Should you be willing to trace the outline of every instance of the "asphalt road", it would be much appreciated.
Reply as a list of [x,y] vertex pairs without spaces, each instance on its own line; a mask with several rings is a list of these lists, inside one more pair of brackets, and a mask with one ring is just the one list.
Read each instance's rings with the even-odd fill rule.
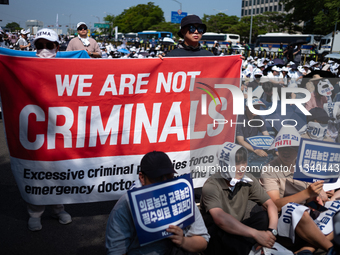
[[10,167],[10,160],[4,133],[3,120],[0,120],[0,169],[1,173],[0,184],[0,199],[1,203],[0,218],[0,254],[5,255],[10,255],[23,254],[28,255],[32,254],[37,255],[48,255],[89,254],[93,255],[100,254],[105,254],[105,234],[106,224],[109,214],[116,201],[65,205],[65,210],[71,214],[73,221],[70,225],[62,225],[55,219],[50,216],[49,208],[48,207],[42,217],[42,230],[35,232],[31,232],[27,227],[28,215],[25,202],[21,197]]

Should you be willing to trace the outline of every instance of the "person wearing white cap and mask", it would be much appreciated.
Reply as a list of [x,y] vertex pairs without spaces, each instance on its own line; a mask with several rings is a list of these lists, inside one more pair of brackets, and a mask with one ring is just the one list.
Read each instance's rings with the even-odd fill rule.
[[66,51],[86,50],[88,54],[91,58],[101,58],[101,51],[99,46],[97,42],[92,38],[88,37],[87,32],[88,34],[87,26],[85,22],[79,22],[77,25],[77,29],[78,37],[73,38],[69,43],[67,48]]
[[51,58],[56,57],[56,55],[59,49],[59,38],[56,32],[50,29],[45,28],[38,31],[34,40],[33,43],[37,51],[36,55],[39,57],[46,58]]
[[[59,42],[57,33],[54,31],[46,28],[38,31],[35,38],[33,42],[37,50],[36,56],[43,58],[54,58],[56,55],[59,48]],[[34,231],[42,230],[41,217],[45,210],[45,205],[34,205],[27,202],[27,208],[29,216],[28,226],[29,230]],[[64,205],[60,204],[55,205],[50,205],[52,212],[52,217],[57,218],[61,224],[68,224],[72,222],[72,218],[64,209]]]
[[23,29],[22,29],[20,33],[21,36],[20,37],[16,44],[18,45],[20,50],[29,50],[29,49],[31,45],[32,44],[28,41],[27,36],[29,33],[29,31],[27,31]]
[[[248,254],[252,248],[256,243],[261,246],[269,248],[273,246],[276,239],[278,216],[277,209],[273,202],[265,192],[256,178],[252,175],[245,171],[247,167],[247,151],[244,147],[230,142],[226,142],[220,146],[217,152],[218,165],[216,167],[215,173],[206,181],[203,187],[200,205],[201,212],[209,233],[211,237],[205,254],[229,254],[238,255]],[[262,210],[252,215],[250,218],[243,220],[246,210],[248,200],[254,201],[265,208],[265,211]]]
[[[319,181],[310,183],[293,179],[295,168],[301,137],[295,127],[291,126],[283,126],[269,149],[278,149],[278,157],[263,167],[260,181],[267,193],[274,202],[281,213],[278,225],[278,242],[281,243],[296,254],[312,255],[316,248],[327,250],[331,248],[332,244],[330,240],[332,235],[327,237],[321,231],[310,216],[308,212],[309,208],[303,205],[308,201],[317,200],[319,195],[323,190],[323,185],[324,181]],[[288,213],[293,218],[286,219]]]

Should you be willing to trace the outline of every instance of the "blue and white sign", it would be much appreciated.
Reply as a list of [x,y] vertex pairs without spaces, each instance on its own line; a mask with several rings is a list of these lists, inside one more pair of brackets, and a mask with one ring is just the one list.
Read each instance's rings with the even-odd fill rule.
[[170,226],[168,225],[175,225],[183,228],[193,223],[195,219],[194,212],[194,201],[192,181],[189,173],[182,176],[165,182],[164,182],[146,186],[128,191],[129,203],[131,211],[134,221],[140,245],[144,245],[167,237],[173,235],[165,230]]
[[306,139],[301,139],[301,142],[298,154],[296,165],[296,171],[294,174],[294,179],[296,179],[308,182],[314,182],[319,180],[323,180],[327,183],[331,183],[336,182],[339,176],[340,168],[339,170],[340,160],[340,144],[336,143]]
[[181,20],[185,17],[187,16],[187,12],[183,12],[179,14],[177,11],[172,11],[171,14],[171,23],[181,23]]
[[340,201],[329,201],[325,203],[325,207],[329,209],[328,210],[324,212],[320,213],[320,214],[317,219],[314,220],[314,221],[322,232],[322,233],[326,235],[330,234],[333,230],[333,218],[334,214],[340,210]]
[[269,148],[272,144],[274,140],[274,138],[270,136],[252,136],[254,137],[250,137],[246,138],[246,141],[255,149],[260,149],[265,150],[269,149]]

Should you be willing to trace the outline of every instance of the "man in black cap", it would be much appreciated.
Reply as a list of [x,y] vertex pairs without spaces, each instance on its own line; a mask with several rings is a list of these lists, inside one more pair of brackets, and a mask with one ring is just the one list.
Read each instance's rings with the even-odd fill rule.
[[212,53],[202,48],[199,42],[201,40],[202,36],[206,31],[207,29],[206,25],[202,23],[201,19],[196,15],[188,15],[181,20],[181,28],[178,33],[178,36],[184,39],[184,42],[178,45],[178,48],[171,51],[165,57],[175,57],[196,56],[214,56]]
[[[129,206],[127,194],[124,194],[116,204],[111,212],[107,225],[106,234],[106,242],[107,254],[183,254],[185,253],[175,253],[182,251],[196,253],[200,252],[206,249],[209,240],[209,236],[203,220],[198,208],[194,204],[195,212],[195,222],[182,230],[180,227],[172,225],[166,230],[173,234],[168,238],[164,239],[142,246],[140,246],[133,220]],[[160,182],[174,178],[175,171],[169,157],[164,152],[154,151],[146,154],[141,161],[141,172],[139,172],[139,180],[134,184],[134,188]]]

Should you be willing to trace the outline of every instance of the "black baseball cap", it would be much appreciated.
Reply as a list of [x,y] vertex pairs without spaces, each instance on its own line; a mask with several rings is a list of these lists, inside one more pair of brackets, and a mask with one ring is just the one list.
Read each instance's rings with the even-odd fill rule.
[[309,116],[307,116],[307,123],[315,120],[320,123],[326,123],[332,118],[330,118],[325,110],[321,108],[317,107],[314,107],[316,108],[312,108],[309,112],[312,114]]
[[177,173],[174,169],[171,161],[167,154],[163,152],[159,151],[152,151],[143,156],[142,160],[141,161],[141,172],[143,173],[150,178],[154,179],[164,175],[175,173]]
[[188,25],[193,24],[200,24],[204,26],[204,33],[206,32],[207,28],[205,24],[203,24],[202,20],[196,15],[189,15],[185,17],[181,20],[181,28],[177,33],[179,37],[184,38],[184,37],[181,32],[181,29]]

